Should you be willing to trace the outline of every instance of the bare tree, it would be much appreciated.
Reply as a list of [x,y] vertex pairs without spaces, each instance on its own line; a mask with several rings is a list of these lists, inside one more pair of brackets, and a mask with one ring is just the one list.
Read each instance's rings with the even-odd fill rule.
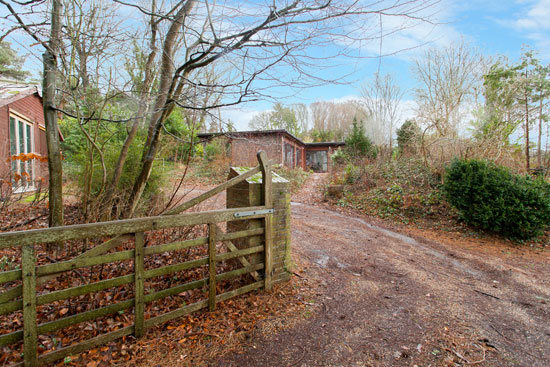
[[463,150],[459,133],[464,117],[467,116],[475,95],[481,91],[482,78],[486,70],[486,63],[483,56],[463,43],[442,48],[432,48],[425,52],[421,58],[415,61],[412,70],[419,85],[415,91],[417,107],[417,121],[423,128],[421,143],[421,151],[426,162],[432,145],[439,154],[439,167],[451,156],[461,155]]
[[422,58],[415,61],[412,70],[420,86],[415,91],[418,107],[417,112],[420,118],[436,130],[439,135],[445,136],[458,134],[462,116],[460,109],[470,101],[480,83],[485,70],[484,57],[463,42],[462,43],[441,48],[432,48],[425,52]]
[[373,81],[365,85],[361,90],[362,102],[369,115],[367,127],[372,124],[371,131],[376,132],[375,134],[369,135],[376,143],[382,144],[387,140],[390,154],[393,146],[393,136],[395,127],[397,122],[400,117],[400,106],[403,95],[403,92],[397,84],[395,80],[389,75],[382,77],[377,72],[374,76]]
[[[146,99],[150,96],[153,103],[139,104],[145,110],[147,135],[141,161],[141,169],[133,185],[125,215],[132,217],[142,194],[159,150],[159,141],[166,120],[176,105],[188,110],[208,110],[273,96],[266,87],[280,86],[302,88],[338,80],[339,75],[323,79],[316,72],[320,64],[326,66],[342,56],[357,54],[354,47],[365,41],[373,40],[383,36],[384,32],[364,33],[365,26],[379,25],[381,18],[401,18],[407,21],[406,27],[429,20],[430,7],[439,0],[403,0],[368,3],[356,0],[286,0],[275,2],[218,2],[206,0],[176,0],[169,2],[152,1],[146,6],[123,0],[113,0],[126,12],[140,13],[147,18],[144,26],[138,24],[134,18],[127,28],[136,30],[136,35],[147,34],[148,39],[141,55],[145,61],[143,87],[134,91]],[[40,27],[32,27],[30,18],[24,19],[15,10],[7,20],[23,28],[31,37],[36,38]],[[209,67],[227,71],[223,80],[209,80],[203,77],[201,71]],[[22,2],[11,0],[0,0],[0,4],[18,4],[19,8],[27,11],[43,1]],[[195,97],[209,94],[223,97],[209,99],[208,104],[197,103]],[[120,54],[109,57],[113,64],[122,62]],[[131,143],[135,124],[131,123],[127,140]],[[115,170],[126,165],[122,157]],[[110,183],[116,184],[116,174]],[[324,53],[315,52],[322,48]]]
[[[354,41],[355,27],[383,16],[421,17],[422,11],[431,5],[434,1],[400,1],[388,3],[365,4],[356,0],[348,1],[303,1],[295,0],[282,3],[228,6],[213,3],[188,0],[179,2],[168,13],[170,17],[165,17],[168,29],[163,43],[158,91],[149,125],[148,136],[142,161],[142,170],[135,182],[127,212],[132,216],[149,176],[158,148],[158,141],[163,122],[176,104],[186,108],[194,108],[187,104],[181,92],[186,84],[202,86],[201,82],[191,78],[194,71],[217,62],[231,63],[239,77],[236,83],[219,86],[220,93],[224,93],[226,105],[240,102],[261,95],[261,89],[252,89],[254,81],[258,79],[303,85],[308,82],[308,76],[312,76],[307,67],[315,58],[307,51],[310,47],[335,44],[335,40],[344,42],[348,45]],[[179,32],[183,32],[185,54],[178,59],[174,45]],[[285,65],[285,78],[275,76],[278,65]],[[120,0],[115,0],[120,3],[130,5]],[[336,52],[342,55],[342,48]]]
[[[331,139],[342,140],[351,131],[352,125],[354,120],[361,121],[365,121],[368,117],[368,113],[358,100],[350,100],[341,102],[327,101],[318,101],[311,104],[310,106],[313,129],[314,133],[325,132],[333,132],[330,134],[324,134],[328,137],[332,134]],[[367,131],[367,135],[370,135],[370,131]]]
[[308,117],[308,111],[306,105],[302,104],[296,104],[288,106],[285,106],[280,103],[275,103],[272,110],[268,111],[264,111],[254,116],[249,123],[249,128],[257,130],[261,130],[284,129],[295,136],[302,137],[307,133]]

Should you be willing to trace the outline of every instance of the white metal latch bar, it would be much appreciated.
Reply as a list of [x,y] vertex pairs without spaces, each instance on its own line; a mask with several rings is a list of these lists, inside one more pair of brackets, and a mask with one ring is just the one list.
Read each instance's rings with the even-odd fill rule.
[[267,214],[271,214],[275,211],[272,209],[263,209],[265,210],[246,211],[234,213],[234,217],[240,218],[250,216],[260,215]]

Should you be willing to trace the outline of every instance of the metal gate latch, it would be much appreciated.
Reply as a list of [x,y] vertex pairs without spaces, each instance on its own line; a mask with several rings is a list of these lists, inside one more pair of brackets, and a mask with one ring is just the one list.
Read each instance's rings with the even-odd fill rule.
[[234,217],[240,218],[250,216],[260,215],[267,214],[273,214],[274,210],[275,209],[263,209],[265,210],[246,211],[240,212],[236,212],[234,215]]

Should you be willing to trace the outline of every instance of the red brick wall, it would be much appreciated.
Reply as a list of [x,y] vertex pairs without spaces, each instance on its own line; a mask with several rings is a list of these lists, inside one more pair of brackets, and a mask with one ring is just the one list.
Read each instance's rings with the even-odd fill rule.
[[9,123],[8,106],[0,107],[0,179],[8,174],[10,165],[6,161],[8,158],[10,153],[9,130]]
[[[34,94],[20,99],[0,108],[0,177],[3,177],[9,173],[10,164],[5,161],[9,158],[10,151],[9,116],[10,112],[16,113],[34,123],[34,152],[44,156],[48,155],[47,154],[45,139],[45,131],[40,128],[45,126],[44,121],[43,109],[41,99],[38,95]],[[35,162],[36,177],[47,175],[47,165]]]
[[250,167],[255,166],[259,163],[256,156],[257,151],[264,150],[267,154],[268,158],[276,164],[282,163],[282,139],[281,134],[251,134],[247,136],[241,134],[237,138],[233,138],[231,142],[231,161],[233,166],[246,166]]
[[[269,159],[275,164],[284,163],[286,167],[293,168],[301,167],[304,170],[308,168],[306,164],[306,151],[325,151],[328,155],[327,167],[330,172],[331,166],[330,157],[336,148],[329,146],[307,146],[283,133],[277,132],[272,133],[260,134],[237,134],[237,136],[231,138],[231,164],[234,166],[247,166],[249,167],[257,165],[256,153],[260,150],[266,151]],[[293,154],[292,167],[285,161],[285,145],[291,145]],[[300,159],[296,158],[300,155]]]

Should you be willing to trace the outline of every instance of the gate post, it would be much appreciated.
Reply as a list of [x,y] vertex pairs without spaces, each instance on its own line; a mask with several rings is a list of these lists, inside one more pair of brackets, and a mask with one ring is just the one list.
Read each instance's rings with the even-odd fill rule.
[[[271,170],[272,179],[271,192],[271,203],[274,212],[271,216],[271,242],[272,284],[289,280],[291,264],[290,253],[290,186],[288,181]],[[227,208],[234,208],[256,206],[262,206],[265,202],[265,193],[262,175],[259,173],[234,186],[227,189]],[[263,219],[231,221],[227,223],[227,233],[256,228],[264,227]],[[257,236],[250,238],[233,239],[232,243],[239,249],[244,249],[264,244],[264,236]],[[247,260],[253,265],[265,261],[264,256],[260,253],[247,256]],[[244,167],[232,167],[228,178],[233,178],[245,172],[250,168]]]
[[[265,290],[271,290],[272,286],[272,239],[273,228],[272,225],[272,218],[273,214],[267,214],[264,221],[265,235],[264,251],[265,281]],[[272,177],[271,166],[268,161],[267,154],[263,151],[258,151],[257,156],[262,172],[262,184],[264,196],[264,204],[267,209],[273,209],[272,194]]]

